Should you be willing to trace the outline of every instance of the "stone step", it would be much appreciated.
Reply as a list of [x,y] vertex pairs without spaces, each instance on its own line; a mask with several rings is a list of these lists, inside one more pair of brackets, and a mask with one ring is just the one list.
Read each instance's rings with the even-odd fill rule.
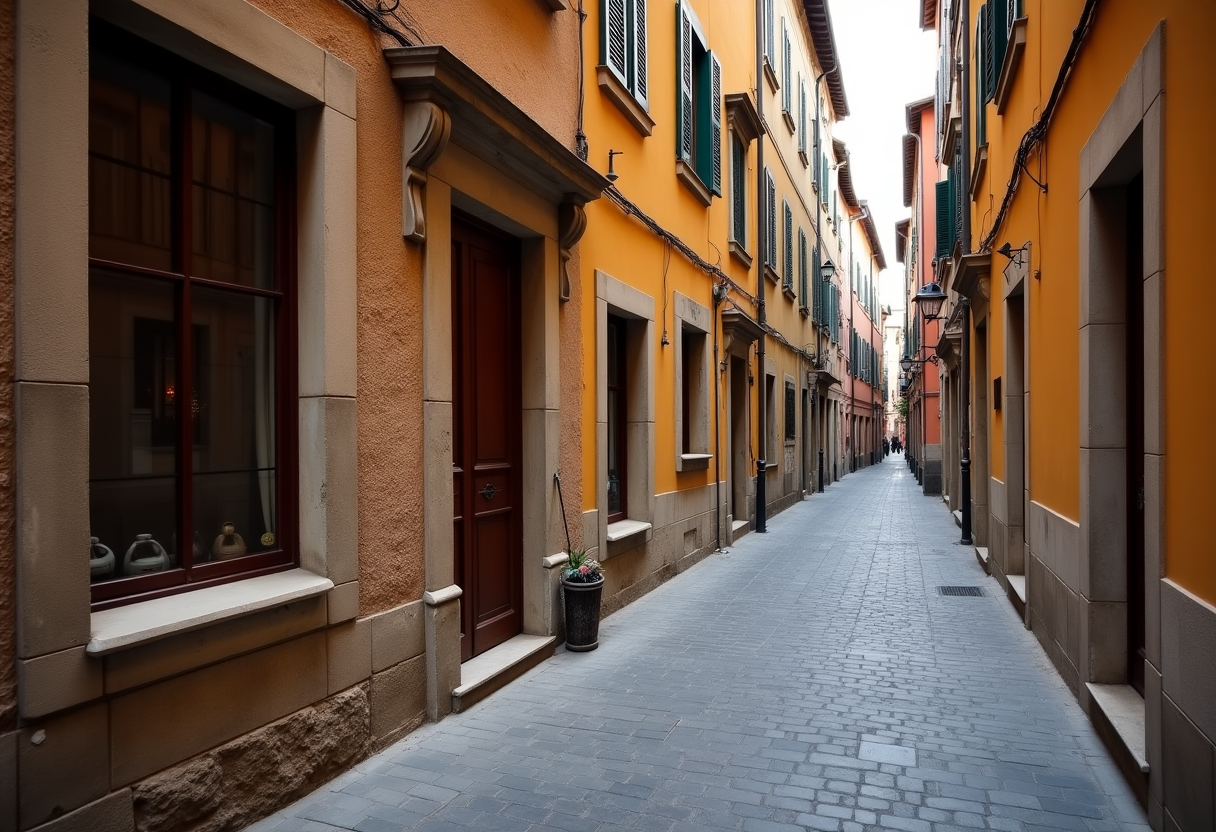
[[452,691],[452,712],[459,713],[514,680],[553,655],[557,639],[553,636],[541,636],[521,634],[461,664],[461,684]]

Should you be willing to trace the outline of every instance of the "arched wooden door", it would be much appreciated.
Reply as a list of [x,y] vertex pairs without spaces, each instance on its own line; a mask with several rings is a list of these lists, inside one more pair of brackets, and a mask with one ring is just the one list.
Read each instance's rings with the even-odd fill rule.
[[520,287],[518,246],[515,240],[462,218],[452,217],[452,281],[454,405],[453,421],[454,533],[455,581],[461,588],[461,652],[462,662],[521,633],[522,621]]

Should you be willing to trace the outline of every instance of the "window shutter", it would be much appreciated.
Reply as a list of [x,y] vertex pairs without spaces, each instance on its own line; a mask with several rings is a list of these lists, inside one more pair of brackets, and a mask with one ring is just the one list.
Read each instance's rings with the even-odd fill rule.
[[823,287],[823,282],[820,273],[820,261],[819,242],[817,241],[814,250],[814,262],[813,260],[814,272],[812,278],[812,284],[815,289],[811,292],[812,302],[812,319],[815,324],[822,325]]
[[601,51],[602,61],[626,88],[632,87],[629,80],[626,0],[601,0]]
[[782,74],[782,95],[783,109],[786,113],[791,111],[792,105],[791,62],[791,46],[786,18],[782,17],[783,48],[782,57],[783,61]]
[[764,0],[765,51],[765,57],[771,67],[774,62],[774,23],[773,0]]
[[991,71],[990,76],[993,80],[992,91],[995,92],[995,86],[1005,54],[1009,30],[1008,14],[1009,10],[1007,0],[991,0],[990,7],[992,38]]
[[719,198],[722,194],[722,122],[721,65],[715,54],[710,51],[709,58],[711,70],[711,95],[708,103],[710,128],[712,167],[711,180],[708,184],[711,192]]
[[825,209],[828,205],[828,189],[829,175],[828,162],[826,153],[822,153],[821,157],[820,186],[820,201]]
[[634,67],[634,84],[633,91],[636,99],[644,109],[648,109],[647,29],[647,0],[632,0],[634,13],[633,25],[634,37],[633,51]]
[[774,268],[776,267],[776,198],[775,181],[770,170],[766,169],[766,179],[768,188],[766,209],[767,219],[767,237],[765,249],[765,263]]
[[799,81],[800,94],[799,117],[799,151],[805,154],[807,149],[806,126],[806,120],[807,116],[806,109],[806,90],[805,79],[800,76]]
[[986,56],[988,48],[988,35],[990,30],[988,3],[980,7],[976,26],[975,73],[975,144],[977,148],[986,144],[986,112],[985,103],[988,99],[987,92],[987,67]]
[[677,156],[687,164],[693,164],[693,130],[694,108],[692,70],[692,23],[683,0],[677,5],[677,71],[679,90],[677,102]]
[[1014,22],[1021,16],[1021,3],[1017,0],[1007,0],[1007,16],[1006,25],[1007,39],[1012,32]]
[[732,154],[732,193],[733,215],[733,239],[742,246],[746,247],[746,224],[745,181],[744,170],[745,162],[743,145],[739,139],[732,134],[731,138]]
[[784,200],[784,252],[785,256],[784,271],[784,282],[787,287],[793,289],[793,222],[792,211],[788,202]]
[[805,233],[803,229],[799,228],[798,236],[799,244],[799,297],[801,298],[803,308],[806,308],[807,298],[807,280],[808,276],[807,259],[807,242]]
[[[820,125],[817,118],[814,124],[814,144],[811,155],[811,161],[813,185],[818,193],[821,189],[819,165],[817,158],[820,151]],[[818,94],[817,89],[813,93]]]
[[951,191],[951,184],[948,180],[935,183],[935,210],[936,236],[935,259],[941,257],[948,256],[950,247],[949,231],[952,214],[950,205]]
[[983,87],[984,102],[990,101],[994,98],[996,85],[997,65],[995,58],[995,32],[993,3],[986,3],[981,9],[983,63],[980,69],[980,75]]
[[951,246],[953,250],[953,242],[957,239],[961,239],[962,225],[962,213],[966,205],[966,199],[962,189],[963,185],[962,166],[962,151],[961,143],[956,147],[955,160],[951,170],[953,181],[953,211],[952,242]]

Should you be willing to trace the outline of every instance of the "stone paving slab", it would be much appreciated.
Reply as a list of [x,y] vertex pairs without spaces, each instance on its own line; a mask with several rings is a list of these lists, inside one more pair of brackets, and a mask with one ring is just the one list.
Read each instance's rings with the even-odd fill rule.
[[[803,832],[1006,830],[1010,832],[1148,832],[1147,819],[1076,702],[994,582],[983,573],[940,499],[923,496],[900,456],[892,456],[769,519],[768,533],[748,535],[603,621],[598,651],[558,654],[472,709],[428,725],[252,829],[258,832],[513,830],[520,832],[703,832]],[[980,586],[983,597],[942,596],[940,586]]]

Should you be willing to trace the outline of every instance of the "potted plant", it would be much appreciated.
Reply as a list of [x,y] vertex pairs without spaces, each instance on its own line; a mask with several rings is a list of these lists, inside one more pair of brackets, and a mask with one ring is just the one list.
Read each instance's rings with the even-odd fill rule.
[[600,615],[600,605],[604,580],[602,567],[598,561],[588,557],[584,550],[571,550],[567,564],[561,570],[564,603],[566,636],[566,649],[582,653],[598,648],[598,630]]

